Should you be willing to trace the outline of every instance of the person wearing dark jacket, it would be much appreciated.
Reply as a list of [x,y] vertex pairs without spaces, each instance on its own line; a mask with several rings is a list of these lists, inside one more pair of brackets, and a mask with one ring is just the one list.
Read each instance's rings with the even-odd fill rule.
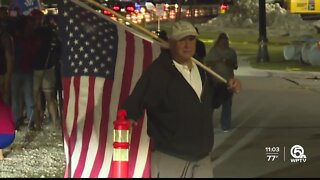
[[[234,70],[238,69],[237,55],[235,50],[229,46],[229,38],[227,34],[223,32],[224,33],[220,33],[215,42],[213,46],[210,50],[207,56],[205,57],[204,62],[207,66],[211,68],[217,73],[224,78],[227,79],[234,77]],[[232,94],[230,94],[230,95],[222,104],[221,118],[220,120],[221,128],[224,132],[228,132],[231,128],[232,100]]]
[[238,92],[240,89],[240,82],[234,78],[229,80],[228,85],[222,86],[218,86],[216,80],[212,77],[207,75],[205,71],[199,67],[191,60],[195,52],[197,32],[192,24],[186,21],[178,21],[172,27],[172,31],[169,37],[169,50],[163,51],[160,55],[148,68],[143,74],[137,83],[132,93],[125,101],[122,108],[127,111],[127,119],[131,120],[133,126],[137,124],[136,120],[143,115],[145,109],[148,117],[147,132],[153,145],[151,171],[152,177],[170,177],[174,178],[181,177],[213,177],[212,173],[213,169],[209,154],[213,147],[213,137],[212,108],[218,107],[230,91]]
[[[14,59],[14,45],[12,36],[7,32],[4,24],[2,23],[6,20],[4,18],[7,16],[6,11],[7,13],[6,9],[1,7],[0,10],[0,62],[0,101],[4,101],[7,105],[9,103],[10,93],[10,84],[12,76],[12,66]],[[4,159],[3,153],[1,148],[0,150],[0,160]],[[2,126],[4,125],[1,121],[0,124]],[[4,117],[0,117],[0,122],[1,120]]]
[[13,63],[14,59],[14,47],[13,38],[10,34],[5,31],[4,27],[0,27],[0,91],[3,95],[4,101],[9,104],[10,88],[10,84],[12,76]]
[[36,104],[35,110],[35,114],[37,121],[37,128],[41,129],[43,124],[44,114],[45,109],[42,106],[46,107],[46,103],[41,103],[41,95],[41,91],[44,95],[45,100],[47,103],[47,108],[50,115],[51,123],[53,130],[57,130],[60,128],[58,120],[58,109],[57,102],[55,96],[56,95],[55,88],[56,83],[55,74],[55,66],[59,58],[60,53],[60,43],[58,37],[56,33],[52,27],[44,24],[44,14],[39,10],[33,10],[30,14],[33,20],[35,25],[35,29],[36,39],[39,44],[39,48],[37,52],[37,56],[33,60],[34,71],[33,76],[33,91]]

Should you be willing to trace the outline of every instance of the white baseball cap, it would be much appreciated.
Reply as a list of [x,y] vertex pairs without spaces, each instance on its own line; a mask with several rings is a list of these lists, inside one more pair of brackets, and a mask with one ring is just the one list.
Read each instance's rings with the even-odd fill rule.
[[178,21],[173,24],[170,35],[169,34],[169,39],[179,40],[185,37],[189,36],[193,36],[198,37],[198,33],[195,28],[190,22],[184,21]]

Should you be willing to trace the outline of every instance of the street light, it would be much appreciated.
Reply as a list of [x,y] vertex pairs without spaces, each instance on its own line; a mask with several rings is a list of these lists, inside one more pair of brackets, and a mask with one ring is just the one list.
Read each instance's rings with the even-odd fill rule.
[[269,61],[269,57],[267,45],[268,42],[266,30],[266,13],[265,4],[265,0],[259,0],[259,41],[259,47],[257,59],[257,62],[267,62]]

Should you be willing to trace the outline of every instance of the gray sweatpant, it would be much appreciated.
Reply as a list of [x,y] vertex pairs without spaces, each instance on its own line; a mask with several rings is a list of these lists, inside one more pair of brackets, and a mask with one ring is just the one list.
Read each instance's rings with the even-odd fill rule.
[[207,156],[199,161],[191,162],[157,151],[153,151],[151,157],[151,174],[152,178],[213,178],[213,164],[210,160],[210,155]]

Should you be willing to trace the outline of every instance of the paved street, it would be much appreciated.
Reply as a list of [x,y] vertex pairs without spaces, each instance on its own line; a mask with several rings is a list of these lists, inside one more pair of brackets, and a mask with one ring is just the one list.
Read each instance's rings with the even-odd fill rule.
[[[219,127],[220,109],[217,110],[214,115],[215,133],[215,145],[213,154],[214,170],[215,177],[305,177],[320,177],[320,115],[319,111],[320,101],[320,80],[311,78],[319,77],[319,73],[289,73],[277,71],[268,71],[251,69],[245,61],[241,60],[237,76],[242,80],[243,90],[241,93],[234,96],[233,111],[233,129],[227,133],[221,131]],[[301,145],[304,149],[304,155],[306,155],[306,162],[291,162],[292,157],[289,150],[295,145]],[[273,149],[267,153],[277,153],[270,155],[268,162],[266,149]]]

